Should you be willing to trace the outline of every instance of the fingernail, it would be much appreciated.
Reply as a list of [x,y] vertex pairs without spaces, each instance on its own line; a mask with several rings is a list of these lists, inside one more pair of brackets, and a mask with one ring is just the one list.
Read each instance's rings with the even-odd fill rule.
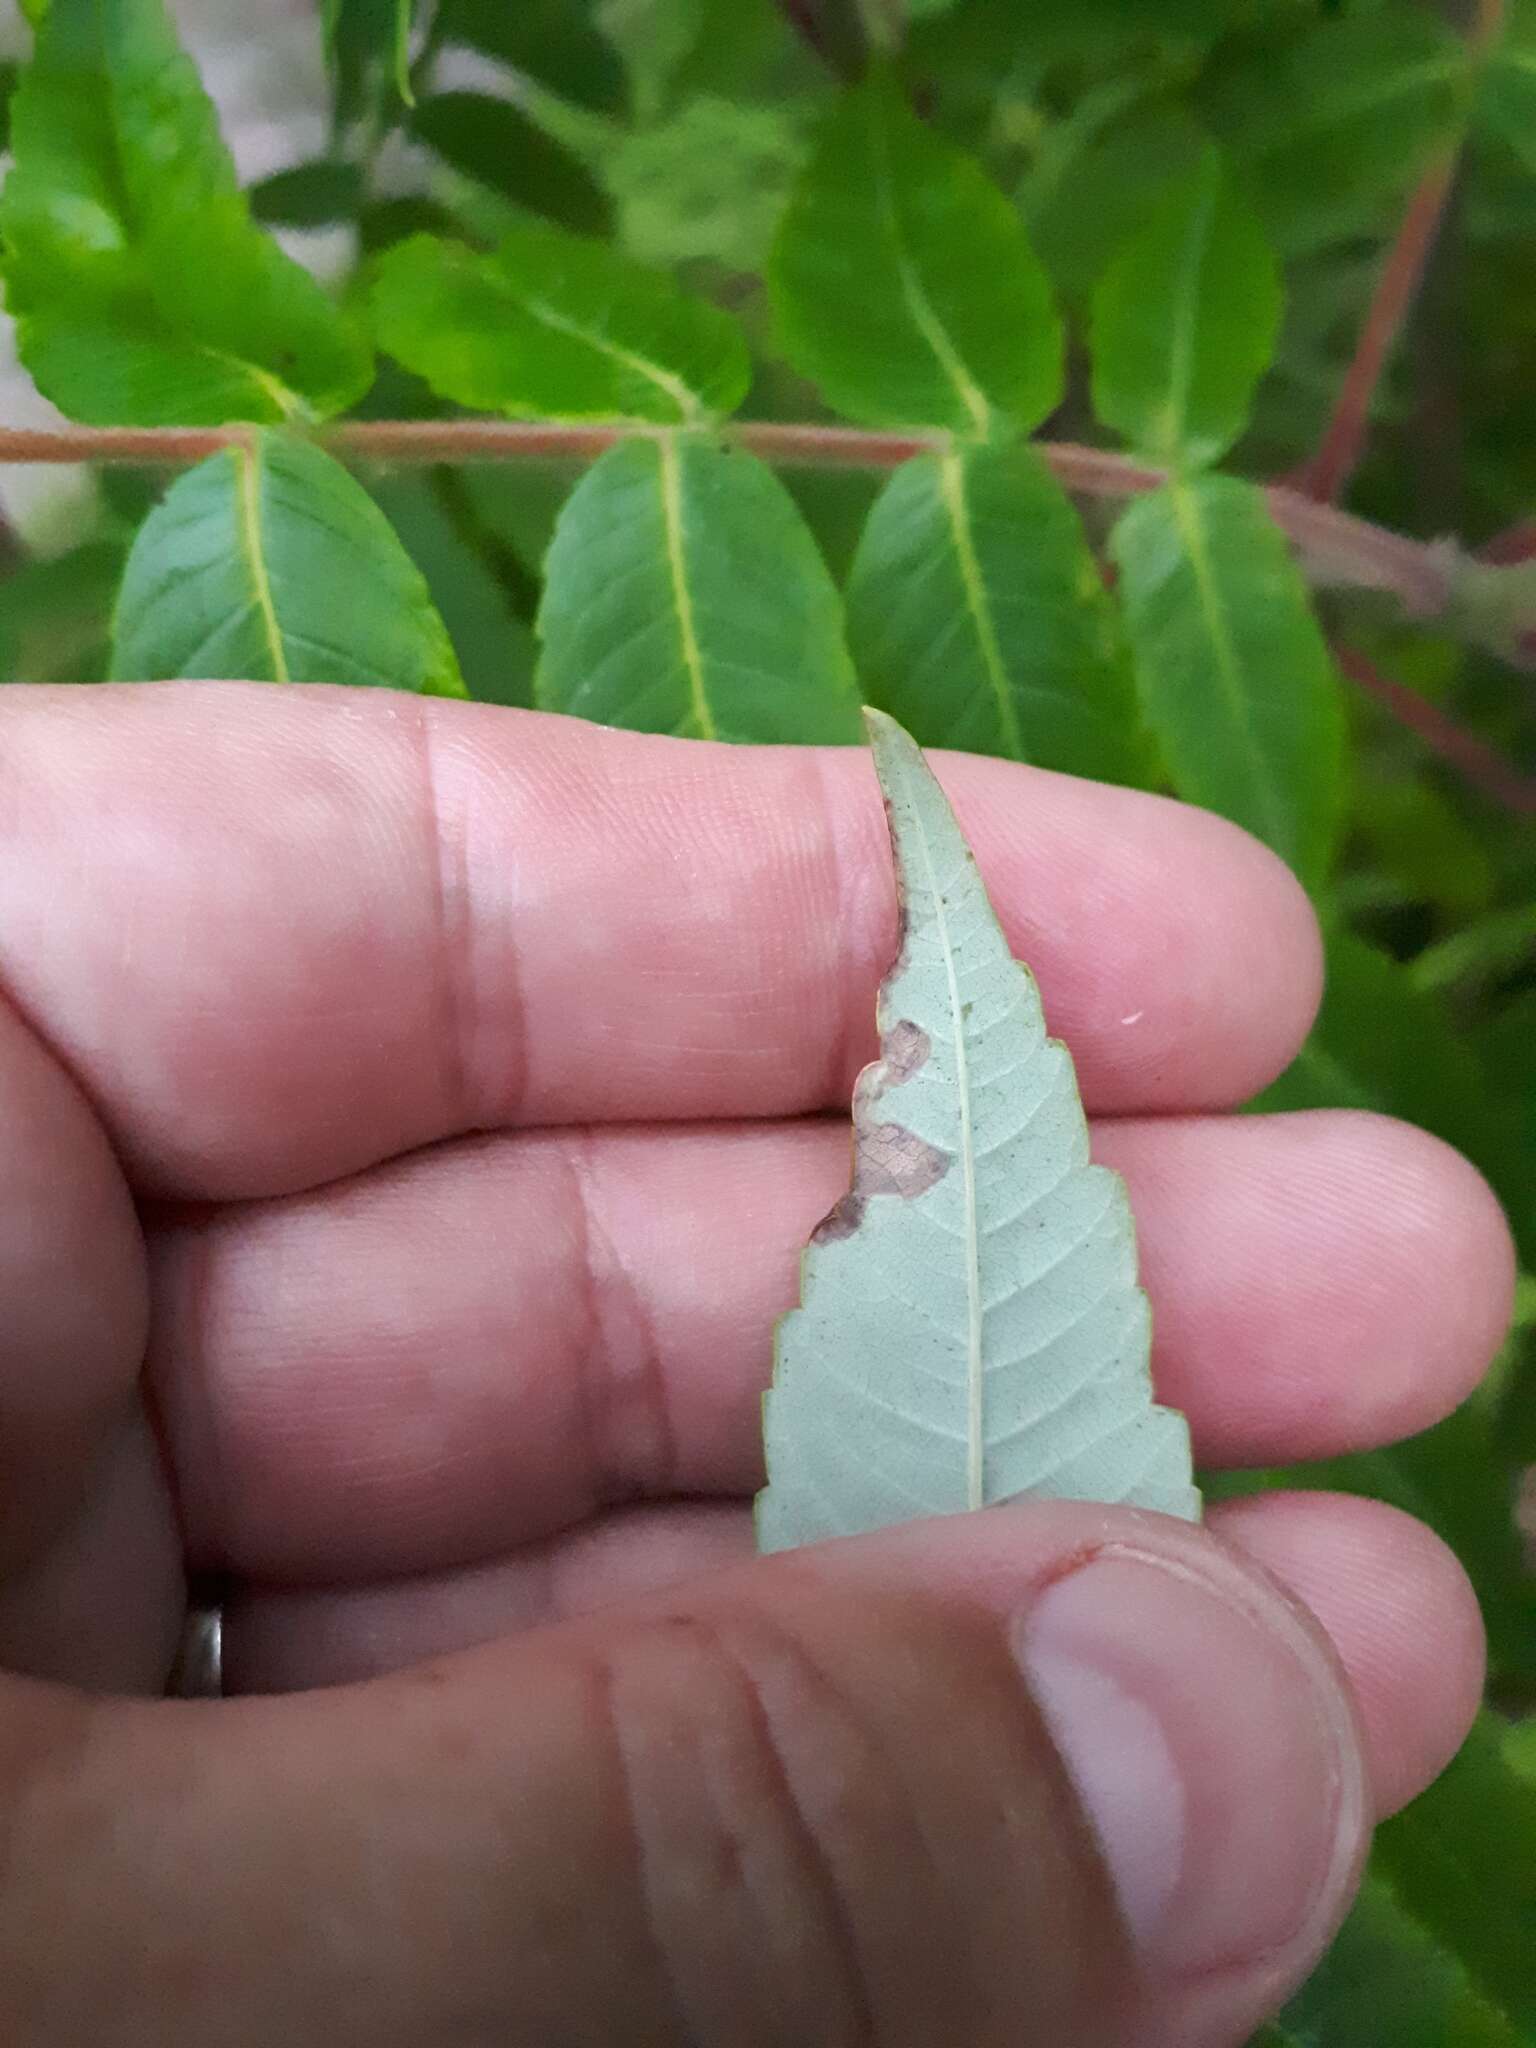
[[1148,1969],[1169,1980],[1266,1958],[1324,1940],[1353,1881],[1364,1838],[1365,1780],[1352,1710],[1329,1658],[1286,1599],[1219,1555],[1207,1569],[1116,1546],[1049,1586],[1015,1623],[1016,1653],[1099,1843],[1131,1934]]

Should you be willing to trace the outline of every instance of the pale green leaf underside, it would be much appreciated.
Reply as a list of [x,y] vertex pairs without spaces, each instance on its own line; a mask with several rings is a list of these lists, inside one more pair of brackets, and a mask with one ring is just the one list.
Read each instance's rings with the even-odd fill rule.
[[850,639],[868,697],[911,730],[920,743],[995,754],[1097,779],[1134,783],[1147,777],[1149,752],[1115,615],[1074,507],[1036,452],[1019,444],[919,456],[898,468],[871,508],[852,568],[847,594]]
[[1028,1495],[1122,1502],[1198,1519],[1186,1421],[1151,1399],[1149,1306],[1138,1284],[1133,1223],[1121,1179],[1089,1161],[1088,1133],[1067,1049],[1048,1037],[1034,980],[1010,955],[964,837],[916,746],[892,719],[867,713],[888,812],[904,909],[903,951],[879,993],[882,1058],[861,1075],[854,1098],[854,1187],[816,1232],[803,1260],[801,1304],[779,1323],[773,1384],[764,1403],[768,1483],[756,1505],[760,1548],[774,1550]]
[[255,432],[249,445],[226,448],[180,478],[140,529],[128,559],[116,610],[112,673],[123,681],[192,678],[338,683],[457,696],[465,694],[452,646],[422,577],[374,502],[339,464],[312,445]]
[[769,264],[769,284],[784,352],[838,410],[873,425],[937,425],[983,435],[998,410],[1030,429],[1058,403],[1062,386],[1062,329],[1045,272],[1029,246],[1018,214],[974,161],[916,118],[892,80],[879,75],[848,94],[835,110],[789,203]]
[[801,514],[775,475],[753,456],[701,438],[666,434],[622,442],[594,463],[564,505],[547,555],[545,587],[537,621],[542,650],[535,688],[540,706],[623,727],[706,739],[795,743],[852,741],[858,734],[858,697],[836,589]]
[[1234,477],[1208,476],[1172,483],[1136,502],[1118,521],[1111,541],[1146,717],[1163,752],[1179,796],[1229,817],[1269,844],[1311,885],[1320,879],[1332,854],[1342,803],[1343,722],[1336,675],[1301,576],[1257,486]]
[[254,225],[211,104],[159,0],[53,0],[12,107],[14,163],[0,200],[8,308],[17,321],[20,352],[40,389],[72,417],[92,424],[217,424],[234,418],[273,423],[300,411],[325,416],[359,397],[372,375],[369,354],[315,281]]
[[442,395],[460,404],[519,416],[576,419],[629,417],[671,426],[734,410],[747,390],[751,367],[740,329],[730,316],[600,244],[545,227],[527,227],[508,235],[493,256],[431,235],[418,235],[389,250],[379,262],[371,298],[380,345]]

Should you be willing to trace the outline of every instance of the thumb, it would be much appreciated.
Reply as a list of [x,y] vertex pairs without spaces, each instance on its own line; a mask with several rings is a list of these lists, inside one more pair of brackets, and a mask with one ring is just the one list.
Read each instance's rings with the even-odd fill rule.
[[1232,2048],[1309,1970],[1342,1914],[1364,1848],[1364,1777],[1350,1705],[1316,1628],[1271,1584],[1199,1532],[1151,1515],[1054,1504],[1000,1509],[761,1561],[649,1600],[363,1685],[281,1699],[104,1707],[72,1749],[66,1789],[29,1799],[10,1868],[33,1874],[0,1933],[0,2011],[5,2038],[436,2047],[452,2043],[914,2048],[1048,2041],[1084,2048]]

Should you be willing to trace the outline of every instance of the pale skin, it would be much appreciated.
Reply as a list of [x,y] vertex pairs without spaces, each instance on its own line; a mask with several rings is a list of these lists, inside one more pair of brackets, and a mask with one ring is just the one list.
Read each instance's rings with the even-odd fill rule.
[[[1461,1568],[1429,1533],[1375,1502],[1276,1494],[1213,1511],[1205,1535],[1118,1510],[1015,1508],[757,1563],[749,1529],[773,1317],[793,1299],[798,1246],[847,1183],[847,1104],[895,931],[889,859],[872,771],[862,752],[728,749],[620,734],[488,707],[226,684],[0,692],[0,1661],[0,2027],[11,2043],[831,2043],[1237,2044],[1300,1981],[1344,1907],[1369,1820],[1412,1797],[1453,1753],[1479,1697],[1482,1637]],[[1127,1175],[1155,1314],[1158,1397],[1187,1411],[1202,1462],[1271,1464],[1388,1442],[1444,1415],[1483,1373],[1507,1320],[1513,1259],[1499,1209],[1473,1169],[1425,1134],[1355,1113],[1239,1121],[1231,1112],[1286,1065],[1312,1018],[1321,970],[1312,913],[1281,866],[1230,826],[1168,802],[990,761],[936,757],[1005,927],[1075,1055],[1100,1157]],[[1113,1888],[1099,1850],[1102,1810],[1052,1745],[1053,1692],[1019,1693],[1007,1642],[1085,1575],[1124,1605],[1128,1663],[1145,1583],[1184,1673],[1178,1857]],[[227,1702],[161,1701],[192,1566],[227,1575]],[[1309,1673],[1332,1748],[1266,1720],[1293,1664]],[[1328,1809],[1334,1833],[1320,1862],[1289,1848],[1300,1815]]]

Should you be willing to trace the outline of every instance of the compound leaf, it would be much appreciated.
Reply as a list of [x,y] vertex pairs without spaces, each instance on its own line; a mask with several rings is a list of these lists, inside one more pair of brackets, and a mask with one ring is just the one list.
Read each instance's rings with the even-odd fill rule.
[[520,416],[577,419],[628,417],[670,426],[733,410],[746,392],[751,370],[742,333],[730,316],[606,247],[551,228],[529,226],[509,234],[493,256],[432,235],[418,234],[386,251],[378,263],[372,301],[380,344],[441,395],[460,404]]
[[1148,723],[1162,748],[1178,794],[1229,817],[1268,843],[1312,886],[1320,880],[1332,853],[1342,802],[1342,713],[1334,668],[1298,570],[1257,486],[1232,477],[1208,475],[1173,482],[1133,504],[1116,525],[1111,543]]
[[549,550],[538,631],[543,645],[535,692],[542,706],[633,729],[739,741],[838,742],[857,736],[857,695],[837,591],[802,516],[776,476],[752,455],[687,435],[660,435],[619,443],[590,469],[563,506]]
[[1242,433],[1256,385],[1271,358],[1282,306],[1278,266],[1257,220],[1225,179],[1218,154],[1210,149],[1193,171],[1175,180],[1152,215],[1124,244],[1097,287],[1093,307],[1093,397],[1098,416],[1137,448],[1162,461],[1202,465],[1218,458]]
[[872,425],[932,424],[984,435],[996,410],[1027,429],[1037,425],[1061,398],[1063,370],[1063,333],[1045,272],[1029,246],[1020,217],[972,158],[934,133],[907,106],[893,80],[880,73],[838,103],[793,194],[770,258],[769,281],[781,341],[794,367],[818,384],[829,405]]
[[54,0],[38,30],[36,50],[12,104],[14,164],[0,198],[7,304],[18,323],[19,352],[41,390],[73,418],[92,424],[216,424],[235,419],[274,423],[297,413],[337,413],[361,394],[372,374],[368,352],[317,283],[256,226],[195,67],[181,49],[162,0]]
[[179,479],[141,528],[130,551],[116,612],[112,673],[124,681],[187,677],[373,685],[440,695],[466,695],[453,649],[423,579],[379,509],[346,470],[319,449],[277,434],[253,433],[249,443],[228,447]]
[[854,1184],[816,1232],[803,1260],[801,1303],[779,1323],[773,1384],[764,1402],[768,1482],[756,1505],[759,1546],[769,1551],[1030,1494],[1133,1503],[1194,1519],[1199,1512],[1184,1417],[1153,1403],[1149,1372],[1150,1309],[1137,1281],[1134,1225],[1119,1176],[1089,1162],[1088,1134],[1067,1049],[1049,1038],[1031,975],[1011,958],[966,842],[918,748],[891,718],[866,713],[890,823],[904,915],[903,947],[877,1002],[883,1056],[861,1074],[854,1096]]
[[850,638],[867,693],[923,743],[990,753],[1100,779],[1133,783],[1147,774],[1147,748],[1115,615],[1072,503],[1036,453],[1021,445],[949,450],[909,460],[897,470],[870,510],[847,587]]

